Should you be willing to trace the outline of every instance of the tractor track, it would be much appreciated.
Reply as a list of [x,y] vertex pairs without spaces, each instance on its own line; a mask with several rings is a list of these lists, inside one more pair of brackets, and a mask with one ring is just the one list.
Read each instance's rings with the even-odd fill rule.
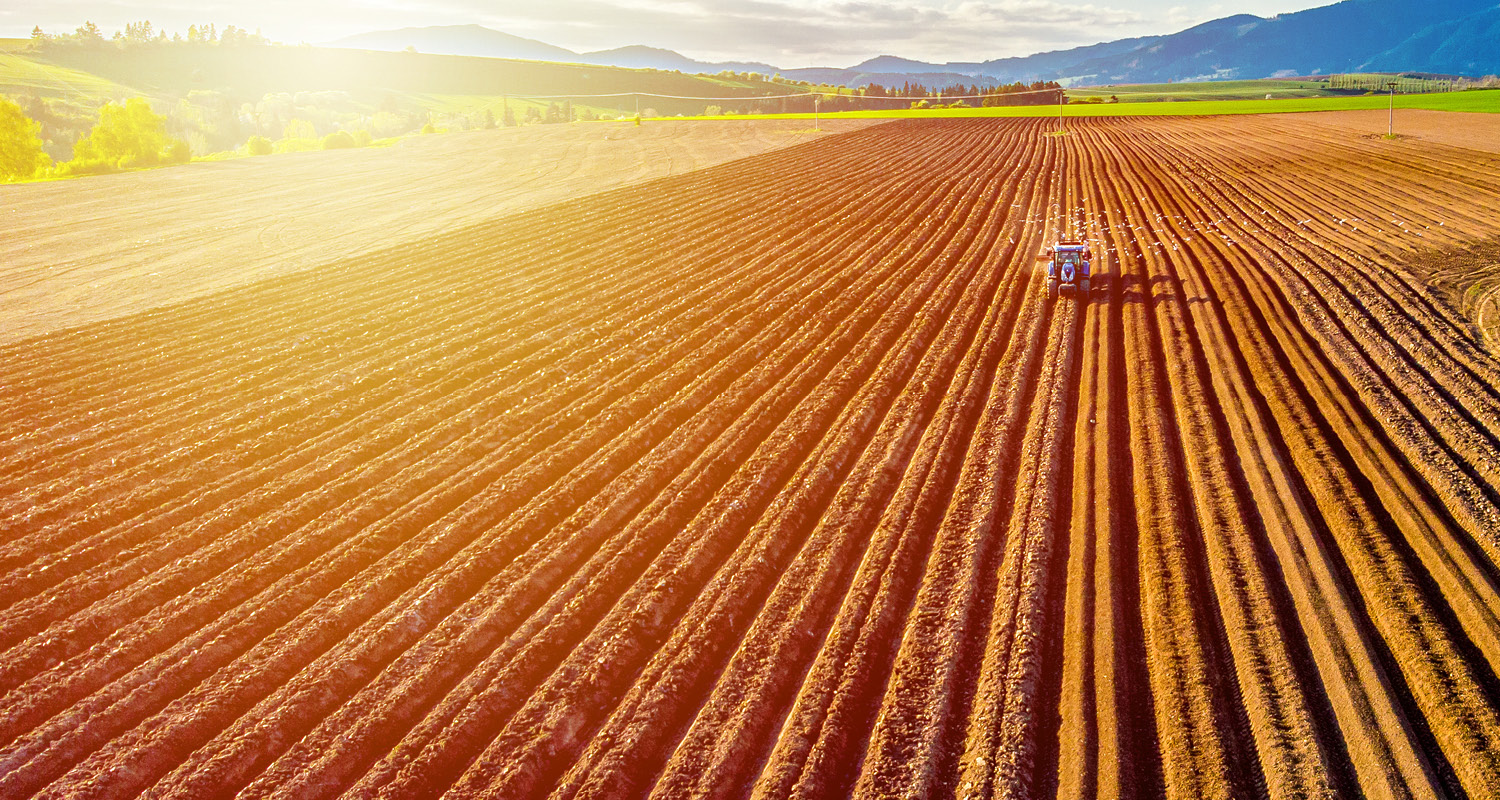
[[[0,348],[0,794],[9,797],[805,797],[1483,797],[1500,793],[1500,368],[1462,319],[1401,267],[1412,255],[1496,236],[1500,163],[1461,149],[1329,141],[1312,126],[1248,119],[1078,120],[1061,136],[1040,120],[896,122],[558,204],[339,263]],[[1049,300],[1035,254],[1066,232],[1086,236],[1096,248],[1094,292]]]

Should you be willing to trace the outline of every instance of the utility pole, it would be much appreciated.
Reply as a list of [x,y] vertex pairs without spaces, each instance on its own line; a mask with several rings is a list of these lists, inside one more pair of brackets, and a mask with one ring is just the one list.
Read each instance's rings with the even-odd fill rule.
[[819,132],[820,130],[819,110],[820,102],[820,97],[814,96],[814,103],[815,127],[815,132]]
[[1065,90],[1059,88],[1058,96],[1059,100],[1058,115],[1058,134],[1062,133],[1064,130],[1063,114],[1065,99]]
[[1393,138],[1394,95],[1397,84],[1395,81],[1391,81],[1387,83],[1390,91],[1389,95],[1390,99],[1389,104],[1388,133],[1388,138]]

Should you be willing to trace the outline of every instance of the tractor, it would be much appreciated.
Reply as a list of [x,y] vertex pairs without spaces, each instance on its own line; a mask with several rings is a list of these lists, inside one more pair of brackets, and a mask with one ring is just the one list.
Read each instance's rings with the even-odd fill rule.
[[1090,263],[1092,254],[1090,248],[1084,242],[1064,239],[1049,247],[1046,253],[1049,298],[1056,298],[1062,289],[1071,288],[1085,296],[1090,290]]

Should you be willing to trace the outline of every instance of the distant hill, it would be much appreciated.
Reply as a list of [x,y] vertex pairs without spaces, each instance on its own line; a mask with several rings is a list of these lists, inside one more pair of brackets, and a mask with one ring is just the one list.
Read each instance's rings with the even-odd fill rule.
[[399,51],[412,47],[421,53],[519,59],[559,62],[579,62],[578,54],[570,50],[534,40],[511,35],[475,24],[464,25],[413,27],[355,35],[332,42],[329,46],[372,50]]
[[337,46],[398,50],[410,45],[423,52],[561,61],[711,74],[725,70],[771,74],[815,82],[856,86],[872,83],[894,88],[908,82],[937,87],[974,83],[1006,83],[1056,80],[1070,86],[1245,79],[1367,71],[1402,71],[1479,76],[1500,73],[1500,7],[1495,0],[1345,0],[1331,5],[1265,18],[1245,14],[1216,19],[1170,35],[1123,39],[1064,50],[978,62],[927,63],[888,54],[846,68],[828,67],[784,69],[758,62],[700,62],[670,50],[633,46],[582,54],[472,25],[414,28],[360,35],[335,42]]
[[705,62],[692,59],[670,50],[640,46],[630,46],[614,49],[584,53],[579,58],[584,63],[598,64],[629,68],[641,68],[712,74],[725,70],[740,72],[755,72],[768,75],[778,72],[777,68],[767,64],[755,62]]
[[399,51],[410,47],[423,53],[548,61],[711,74],[725,70],[771,74],[777,71],[772,65],[753,62],[705,62],[692,59],[674,51],[637,45],[583,53],[471,24],[464,25],[405,28],[350,36],[328,43],[332,47],[392,51]]
[[1348,0],[1332,5],[1265,19],[1243,14],[1209,22],[1120,53],[1084,59],[1057,69],[1051,77],[1089,83],[1127,83],[1273,77],[1370,70],[1383,58],[1385,68],[1396,71],[1484,73],[1500,69],[1500,55],[1489,38],[1488,53],[1470,60],[1471,67],[1463,70],[1431,69],[1429,64],[1400,63],[1387,54],[1416,53],[1421,45],[1412,41],[1436,26],[1453,25],[1453,32],[1468,27],[1461,21],[1493,7],[1493,0]]
[[833,82],[862,72],[903,73],[915,80],[945,72],[998,82],[1055,80],[1074,85],[1172,82],[1260,78],[1378,70],[1477,75],[1500,73],[1500,9],[1494,0],[1346,0],[1332,5],[1266,18],[1240,14],[1215,20],[1170,35],[1121,40],[1054,52],[981,62],[930,64],[886,55],[841,72],[824,73]]
[[[751,97],[786,94],[787,86],[762,80],[744,80],[585,64],[433,54],[294,46],[150,45],[123,49],[107,43],[96,47],[57,44],[29,56],[11,56],[43,77],[33,81],[48,95],[44,79],[61,74],[80,74],[106,87],[116,85],[157,98],[181,98],[193,92],[217,92],[237,104],[255,101],[270,93],[346,92],[364,103],[378,103],[388,96],[420,98],[447,97],[500,97],[506,95],[584,95],[641,92],[681,96]],[[664,114],[701,113],[703,102],[650,98],[649,105]],[[592,105],[633,113],[637,107],[634,97],[593,100]]]

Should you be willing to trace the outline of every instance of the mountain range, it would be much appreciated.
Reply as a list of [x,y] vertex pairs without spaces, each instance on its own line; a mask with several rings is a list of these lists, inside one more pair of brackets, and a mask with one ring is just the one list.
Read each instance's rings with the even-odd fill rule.
[[957,84],[1056,80],[1068,86],[1298,76],[1361,71],[1408,72],[1477,76],[1500,73],[1500,5],[1494,0],[1345,0],[1331,5],[1265,18],[1241,14],[1210,21],[1173,34],[1125,39],[1057,51],[978,62],[931,63],[883,55],[850,67],[782,69],[760,62],[702,62],[669,50],[637,46],[582,53],[474,25],[423,27],[360,34],[331,43],[335,46],[380,50],[416,49],[423,52],[673,70],[689,73],[753,72],[827,84],[898,86],[907,81],[937,88]]

